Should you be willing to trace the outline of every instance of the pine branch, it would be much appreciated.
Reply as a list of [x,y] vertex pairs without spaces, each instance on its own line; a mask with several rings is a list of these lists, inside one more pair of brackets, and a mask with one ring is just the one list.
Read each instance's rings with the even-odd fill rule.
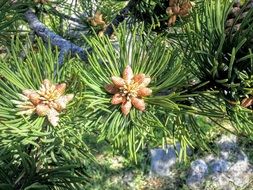
[[48,10],[47,11],[44,7],[43,12],[57,15],[58,16],[71,21],[79,24],[82,25],[83,23],[81,20],[81,19],[74,17],[68,15],[60,12],[53,7],[52,7]]
[[[87,61],[87,55],[84,50],[84,49],[79,46],[76,45],[51,31],[41,22],[39,20],[32,10],[28,9],[25,13],[25,18],[29,24],[30,28],[39,36],[46,42],[50,41],[51,44],[60,48],[59,63],[61,65],[63,64],[64,56],[66,53],[71,52],[72,56],[77,54],[83,61]],[[123,8],[111,23],[106,29],[104,33],[105,35],[110,36],[112,35],[114,31],[113,27],[117,28],[120,23],[124,21],[132,10],[140,0],[130,0],[126,7]]]
[[113,26],[114,27],[117,28],[121,22],[122,23],[129,15],[129,14],[133,9],[140,1],[141,0],[130,0],[128,3],[119,13],[108,26],[104,32],[105,35],[110,36],[113,34],[114,30]]
[[85,61],[87,60],[87,56],[83,48],[80,47],[67,40],[56,34],[47,28],[44,24],[40,22],[35,14],[30,10],[29,10],[25,12],[25,18],[28,22],[31,29],[46,42],[50,41],[51,44],[60,48],[60,57],[61,57],[59,61],[60,66],[63,62],[63,60],[62,58],[65,53],[69,52],[73,55],[75,55],[77,54],[81,59]]

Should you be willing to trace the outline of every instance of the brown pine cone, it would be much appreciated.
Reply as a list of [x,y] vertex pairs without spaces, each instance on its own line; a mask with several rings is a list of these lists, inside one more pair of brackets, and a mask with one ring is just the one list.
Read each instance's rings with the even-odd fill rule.
[[[242,5],[240,2],[236,2],[234,3],[232,8],[227,18],[227,20],[225,24],[225,30],[228,34],[229,33],[231,32],[232,34],[240,29],[242,19],[245,18],[245,17],[250,9],[253,8],[253,0],[249,0]],[[237,19],[238,15],[239,17],[237,21]],[[232,29],[232,33],[231,31]]]

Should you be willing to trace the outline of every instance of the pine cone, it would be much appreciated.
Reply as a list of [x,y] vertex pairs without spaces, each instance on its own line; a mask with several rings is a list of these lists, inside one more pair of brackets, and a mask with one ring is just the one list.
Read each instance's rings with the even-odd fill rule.
[[178,16],[183,17],[184,17],[188,16],[191,9],[193,5],[193,3],[188,0],[178,1],[180,0],[170,0],[169,2],[169,6],[167,7],[166,12],[168,14],[169,18],[168,22],[168,26],[170,26],[174,25]]
[[[234,3],[232,8],[227,18],[226,24],[225,25],[225,29],[226,33],[230,33],[231,32],[232,34],[239,30],[241,25],[241,22],[245,17],[250,9],[253,8],[253,0],[248,0],[248,1],[244,3],[246,4],[242,4],[238,1],[237,1]],[[239,19],[237,21],[237,18],[239,15]]]

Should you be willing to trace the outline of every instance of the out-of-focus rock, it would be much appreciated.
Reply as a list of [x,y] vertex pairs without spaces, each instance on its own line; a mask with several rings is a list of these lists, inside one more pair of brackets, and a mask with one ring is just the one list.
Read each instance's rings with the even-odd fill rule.
[[208,167],[204,160],[198,159],[200,160],[193,161],[191,164],[191,170],[186,182],[188,186],[192,187],[193,188],[197,188],[203,181],[205,177],[208,173]]

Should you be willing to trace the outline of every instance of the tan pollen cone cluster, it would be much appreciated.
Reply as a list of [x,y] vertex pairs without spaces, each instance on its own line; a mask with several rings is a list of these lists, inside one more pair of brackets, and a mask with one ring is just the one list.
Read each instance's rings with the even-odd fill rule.
[[253,97],[249,98],[244,98],[241,103],[241,107],[242,106],[246,108],[253,105]]
[[105,25],[105,21],[103,19],[103,14],[102,16],[101,12],[97,11],[94,16],[95,17],[89,17],[88,20],[90,21],[91,25],[95,27],[101,25],[99,26],[104,26]]
[[59,121],[59,113],[66,108],[67,104],[73,99],[74,95],[70,94],[64,95],[66,87],[66,83],[57,84],[53,84],[47,79],[45,79],[42,84],[39,90],[24,90],[22,94],[20,94],[20,97],[22,101],[13,101],[17,106],[20,110],[18,114],[26,115],[30,115],[34,113],[35,113],[40,116],[47,116],[48,120],[53,126],[57,126]]
[[112,76],[112,84],[106,85],[105,87],[106,91],[114,95],[112,99],[111,103],[115,105],[117,104],[121,104],[121,110],[124,115],[128,115],[130,111],[132,106],[141,111],[145,111],[145,105],[144,101],[141,97],[150,96],[152,92],[151,88],[147,88],[147,87],[151,80],[151,78],[142,73],[135,75],[134,75],[132,70],[130,66],[128,65],[125,69],[122,77]]
[[103,16],[100,11],[97,11],[93,17],[89,17],[88,20],[93,27],[100,26],[102,29],[98,32],[98,36],[102,37],[103,35],[104,37],[104,32],[106,28],[106,23],[103,18]]
[[189,13],[193,5],[193,3],[187,0],[169,0],[169,6],[166,10],[166,12],[169,16],[170,17],[168,21],[168,25],[170,26],[175,24],[178,15],[179,16],[184,17],[189,15]]

